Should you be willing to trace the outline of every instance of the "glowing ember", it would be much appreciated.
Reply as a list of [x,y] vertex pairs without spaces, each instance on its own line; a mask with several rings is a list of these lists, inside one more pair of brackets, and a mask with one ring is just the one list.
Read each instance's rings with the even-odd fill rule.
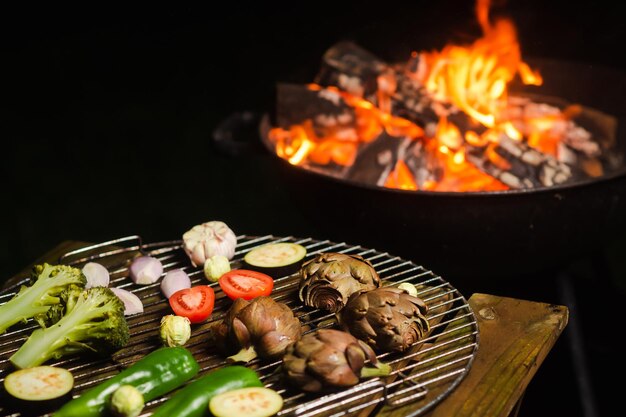
[[[410,190],[455,191],[493,191],[532,186],[528,179],[505,174],[513,165],[503,154],[511,155],[538,168],[542,186],[560,183],[569,179],[572,171],[561,163],[562,142],[574,143],[587,156],[598,155],[597,143],[590,141],[587,132],[573,124],[571,119],[580,113],[580,107],[573,106],[564,110],[509,96],[508,86],[517,76],[525,84],[542,85],[542,76],[523,62],[514,24],[506,19],[489,21],[490,0],[477,0],[476,14],[484,35],[469,46],[449,45],[439,51],[413,53],[405,66],[389,67],[364,51],[352,51],[340,68],[339,75],[326,81],[324,85],[312,84],[306,87],[319,98],[342,110],[333,115],[321,114],[286,127],[272,129],[268,135],[278,155],[294,165],[351,167],[363,147],[384,135],[422,143],[413,147],[413,154],[400,156],[388,162],[387,176],[380,184],[386,187]],[[602,175],[602,165],[592,159],[582,160],[583,169],[589,165],[588,176]],[[435,167],[426,175],[416,175],[416,163],[409,164],[406,158],[416,158],[424,164]],[[356,68],[357,57],[371,64],[367,70]],[[335,58],[329,59],[334,65],[339,61]],[[529,146],[537,152],[524,151]],[[371,79],[365,80],[369,73],[374,73]]]

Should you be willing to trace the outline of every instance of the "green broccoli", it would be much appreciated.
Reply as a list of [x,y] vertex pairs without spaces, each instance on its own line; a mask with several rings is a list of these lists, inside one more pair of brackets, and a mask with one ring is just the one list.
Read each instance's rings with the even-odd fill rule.
[[31,277],[32,285],[28,286],[22,286],[19,292],[11,300],[0,306],[0,334],[4,333],[9,327],[19,322],[25,322],[30,318],[34,318],[43,326],[48,308],[60,304],[59,294],[70,285],[84,287],[86,283],[86,278],[80,269],[65,265],[52,265],[45,263],[33,268]]
[[64,356],[86,351],[108,354],[126,345],[129,339],[129,329],[124,316],[124,303],[107,287],[93,287],[85,290],[80,290],[76,288],[68,288],[60,296],[63,300],[65,308],[61,317],[58,309],[51,310],[49,317],[49,327],[35,330],[27,340],[10,359],[14,366],[21,369],[39,365],[52,358],[58,359]]

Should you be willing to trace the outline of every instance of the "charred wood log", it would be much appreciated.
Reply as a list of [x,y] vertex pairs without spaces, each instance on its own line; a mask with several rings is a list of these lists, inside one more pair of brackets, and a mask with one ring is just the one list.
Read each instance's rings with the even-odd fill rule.
[[384,185],[385,180],[397,162],[398,148],[402,141],[400,138],[389,136],[384,129],[379,137],[361,147],[353,165],[351,166],[346,175],[347,179],[366,184],[375,184],[380,186]]
[[497,163],[490,159],[484,149],[474,148],[467,154],[467,160],[483,172],[496,178],[513,189],[526,189],[563,184],[584,178],[584,174],[579,170],[564,163],[549,155],[538,151],[522,142],[513,140],[502,134],[498,144],[494,151],[510,165],[504,168]]
[[347,179],[367,184],[375,184],[379,186],[383,186],[389,175],[396,167],[399,160],[403,161],[412,174],[420,190],[427,181],[440,181],[443,174],[443,168],[436,155],[424,148],[424,141],[393,137],[384,132],[375,140],[362,146],[353,165],[346,174]]
[[443,178],[444,170],[441,160],[437,158],[436,154],[426,148],[425,142],[421,141],[414,141],[412,146],[403,158],[406,165],[412,173],[419,189],[423,189],[425,184],[428,182],[439,182]]
[[346,103],[340,95],[335,92],[326,90],[313,90],[304,85],[286,84],[279,84],[277,88],[277,101],[276,120],[278,127],[287,128],[294,125],[301,124],[307,120],[311,120],[315,129],[322,130],[342,126],[353,126],[355,121],[355,110]]
[[378,77],[389,69],[388,65],[366,50],[351,42],[345,41],[336,44],[324,54],[321,67],[315,79],[315,83],[324,86],[335,86],[351,94],[371,101],[376,99],[376,94],[378,90]]

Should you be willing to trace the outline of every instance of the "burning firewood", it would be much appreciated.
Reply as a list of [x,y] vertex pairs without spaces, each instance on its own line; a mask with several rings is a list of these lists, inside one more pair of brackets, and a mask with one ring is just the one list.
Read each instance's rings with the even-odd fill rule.
[[355,120],[354,109],[348,105],[338,93],[327,90],[313,90],[302,85],[280,83],[277,89],[277,100],[278,104],[276,117],[278,126],[288,128],[294,125],[303,123],[307,120],[311,120],[316,129],[323,130],[339,126],[352,127]]
[[497,155],[505,161],[506,168],[487,152],[483,150],[468,152],[467,156],[468,160],[480,169],[514,189],[526,189],[538,187],[546,187],[565,183],[571,180],[584,178],[584,174],[579,170],[557,160],[553,157],[538,151],[524,143],[510,139],[505,135],[501,135],[498,145],[493,148]]
[[601,137],[576,121],[598,112],[578,106],[556,105],[510,94],[506,86],[517,76],[526,84],[541,85],[542,77],[522,61],[513,26],[507,21],[490,23],[486,9],[477,14],[485,36],[466,46],[447,45],[442,51],[415,53],[404,63],[389,64],[352,42],[339,42],[325,53],[314,84],[307,86],[280,85],[278,90],[277,127],[269,135],[279,155],[293,164],[305,164],[308,168],[367,184],[412,190],[455,191],[491,191],[555,186],[603,175],[606,167],[615,166],[609,151],[616,128],[607,115],[592,118],[605,124],[597,130]]
[[388,101],[389,113],[409,120],[423,127],[437,123],[443,113],[463,131],[470,129],[484,130],[468,116],[449,103],[437,102],[416,79],[411,77],[409,70],[417,65],[419,58],[415,57],[405,66],[398,66],[394,67],[380,60],[374,55],[355,44],[351,42],[340,42],[329,49],[325,54],[322,61],[322,67],[315,80],[320,86],[335,86],[346,92],[365,99],[379,107]]

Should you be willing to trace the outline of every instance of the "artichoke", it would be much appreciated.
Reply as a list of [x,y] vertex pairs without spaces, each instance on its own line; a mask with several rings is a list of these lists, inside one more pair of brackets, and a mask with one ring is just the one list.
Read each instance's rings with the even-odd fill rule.
[[278,359],[283,356],[286,350],[301,338],[301,327],[300,322],[294,315],[291,309],[284,304],[274,301],[271,297],[261,296],[248,301],[241,298],[236,299],[223,320],[214,327],[215,340],[227,353],[240,352],[228,358],[233,362],[247,362],[258,356],[263,359]]
[[404,351],[423,337],[430,329],[429,323],[425,316],[428,311],[427,305],[419,298],[412,295],[405,289],[393,287],[383,287],[364,293],[353,295],[339,315],[339,321],[343,329],[380,351]]
[[299,290],[299,298],[308,306],[327,310],[336,313],[344,307],[352,294],[372,290],[380,286],[380,279],[370,262],[358,255],[351,255],[336,253],[323,253],[305,264],[300,271],[301,280]]
[[[391,369],[388,365],[378,361],[371,347],[348,333],[332,329],[320,329],[306,335],[290,349],[283,359],[283,368],[287,379],[300,387],[303,391],[316,392],[335,387],[347,387],[356,385],[361,377],[389,375]],[[367,358],[376,368],[363,367]]]

